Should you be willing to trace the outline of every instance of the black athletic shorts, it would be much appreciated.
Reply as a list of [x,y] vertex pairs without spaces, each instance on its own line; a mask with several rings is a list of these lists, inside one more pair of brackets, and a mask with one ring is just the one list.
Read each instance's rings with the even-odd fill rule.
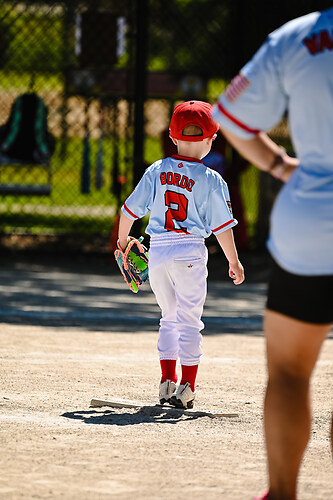
[[269,281],[267,301],[267,308],[298,320],[310,323],[319,324],[327,324],[333,322],[333,275],[323,276],[305,276],[292,274],[284,270],[271,258],[271,269]]

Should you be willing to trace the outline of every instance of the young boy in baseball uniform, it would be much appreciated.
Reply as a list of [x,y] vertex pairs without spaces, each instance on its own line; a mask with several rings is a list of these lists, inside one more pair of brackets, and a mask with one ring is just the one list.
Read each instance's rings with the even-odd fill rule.
[[[155,162],[145,172],[142,178],[122,207],[118,234],[120,247],[124,250],[128,242],[129,233],[134,221],[150,212],[149,222],[145,232],[150,235],[149,264],[149,276],[150,284],[161,310],[161,316],[157,348],[159,355],[161,370],[159,397],[161,405],[167,402],[179,408],[192,408],[196,393],[195,384],[198,367],[202,353],[201,346],[202,340],[201,331],[204,325],[201,319],[207,288],[207,250],[204,239],[214,233],[229,263],[229,275],[236,286],[244,281],[244,269],[238,258],[232,229],[237,223],[232,214],[227,186],[220,174],[205,166],[201,160],[209,153],[219,127],[211,117],[212,108],[210,104],[200,101],[187,101],[176,106],[170,124],[170,136],[177,148],[178,154]],[[181,367],[181,379],[177,389],[176,364],[179,357]]]

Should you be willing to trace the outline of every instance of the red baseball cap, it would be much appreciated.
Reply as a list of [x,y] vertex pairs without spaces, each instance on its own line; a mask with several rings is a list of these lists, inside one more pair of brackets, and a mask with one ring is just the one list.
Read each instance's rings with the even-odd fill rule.
[[[169,131],[170,132],[170,136],[176,139],[185,141],[198,142],[206,138],[209,138],[216,134],[220,126],[212,119],[211,114],[213,110],[212,106],[209,103],[201,101],[186,101],[176,106],[171,119]],[[183,135],[183,130],[190,125],[194,125],[202,129],[202,135],[196,136]]]

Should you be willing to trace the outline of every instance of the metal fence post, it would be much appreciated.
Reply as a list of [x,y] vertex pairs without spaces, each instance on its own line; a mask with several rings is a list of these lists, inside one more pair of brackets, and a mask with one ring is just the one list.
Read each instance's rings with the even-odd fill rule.
[[[144,105],[146,97],[147,65],[147,32],[148,0],[137,0],[136,4],[136,38],[135,61],[135,82],[134,99],[135,103],[134,118],[134,163],[133,182],[134,188],[141,178],[145,170],[144,157]],[[135,237],[139,237],[141,234],[142,221],[138,220],[133,224],[132,233]]]
[[147,49],[147,32],[148,0],[137,1],[136,22],[136,43],[135,66],[135,88],[134,95],[135,101],[134,124],[134,171],[133,180],[135,186],[138,183],[145,169],[144,164],[144,105],[146,97]]

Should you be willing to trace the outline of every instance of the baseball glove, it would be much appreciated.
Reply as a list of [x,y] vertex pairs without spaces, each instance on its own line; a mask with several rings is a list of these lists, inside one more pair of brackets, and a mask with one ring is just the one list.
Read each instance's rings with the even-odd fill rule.
[[124,251],[123,251],[119,245],[119,240],[117,243],[117,248],[114,253],[116,261],[123,276],[131,291],[137,293],[140,285],[148,279],[148,257],[147,248],[141,244],[143,238],[142,236],[138,239],[131,237]]

